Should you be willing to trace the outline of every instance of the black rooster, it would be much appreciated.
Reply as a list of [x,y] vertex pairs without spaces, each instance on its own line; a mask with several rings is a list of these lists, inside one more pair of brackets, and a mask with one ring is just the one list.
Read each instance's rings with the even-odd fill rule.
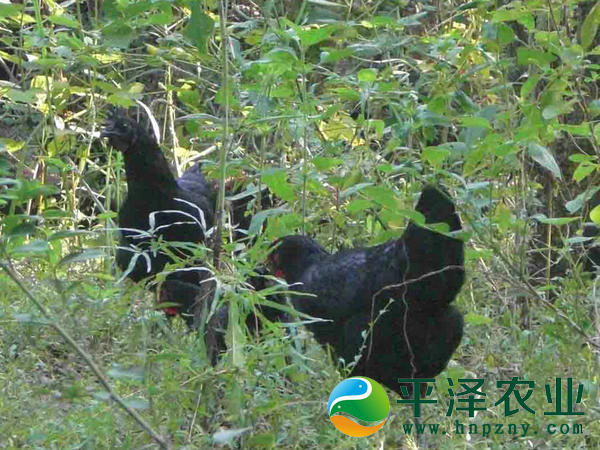
[[[311,238],[303,236],[287,236],[276,242],[277,246],[269,257],[276,276],[284,278],[294,291],[313,295],[295,295],[292,302],[296,310],[328,321],[311,323],[307,326],[320,344],[332,346],[337,356],[354,365],[352,374],[372,377],[404,396],[410,396],[411,384],[399,384],[398,378],[431,378],[442,372],[463,336],[463,319],[461,313],[451,304],[464,284],[464,241],[410,223],[402,237],[374,247],[342,251],[331,255]],[[461,223],[449,195],[438,188],[429,186],[424,189],[416,208],[425,218],[427,224],[445,222],[453,232],[461,230]]]
[[[112,146],[122,152],[124,158],[128,189],[126,197],[119,210],[118,223],[121,230],[120,242],[116,257],[118,266],[135,282],[150,278],[162,271],[168,263],[189,258],[195,245],[204,242],[206,232],[213,226],[213,214],[214,194],[209,184],[203,177],[200,163],[193,166],[177,179],[172,173],[165,157],[157,143],[143,127],[120,114],[113,114],[107,121],[101,136],[107,137]],[[187,268],[170,273],[163,284],[160,294],[160,300],[180,303],[182,307],[166,309],[166,314],[173,315],[183,312],[188,325],[192,323],[191,308],[202,292],[198,284],[207,277],[205,271]]]

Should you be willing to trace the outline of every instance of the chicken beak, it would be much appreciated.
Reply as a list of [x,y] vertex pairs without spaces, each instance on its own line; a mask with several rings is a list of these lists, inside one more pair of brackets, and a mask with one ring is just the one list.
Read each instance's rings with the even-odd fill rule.
[[114,136],[118,136],[119,134],[112,123],[110,123],[105,126],[100,135],[101,138],[109,137]]

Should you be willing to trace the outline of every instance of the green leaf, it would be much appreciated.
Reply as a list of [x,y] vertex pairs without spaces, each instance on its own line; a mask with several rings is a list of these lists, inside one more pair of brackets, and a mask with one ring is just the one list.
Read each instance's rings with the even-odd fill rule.
[[562,110],[560,105],[553,104],[543,109],[542,113],[542,117],[547,120],[549,120],[553,119],[557,117],[561,114]]
[[530,143],[527,148],[529,156],[535,161],[543,167],[552,173],[557,179],[562,179],[561,171],[553,155],[547,148],[540,145],[536,143]]
[[195,44],[201,54],[205,54],[207,49],[207,43],[212,34],[214,27],[214,21],[203,11],[202,4],[204,2],[194,1],[191,4],[192,13],[183,34]]
[[523,11],[516,9],[500,9],[493,12],[491,17],[493,22],[498,22],[513,21],[517,20]]
[[599,22],[600,24],[600,0],[592,8],[585,19],[582,25],[581,30],[581,44],[584,49],[587,49],[592,43],[597,33]]
[[591,130],[589,122],[585,122],[577,125],[557,124],[552,129],[563,131],[573,135],[587,137],[591,136]]
[[65,230],[54,233],[48,237],[48,241],[60,240],[72,237],[89,236],[94,235],[94,233],[90,231],[86,230]]
[[376,81],[377,75],[377,71],[374,69],[361,69],[357,74],[358,80],[361,82],[368,83],[372,83]]
[[338,88],[332,88],[330,91],[333,93],[338,95],[341,100],[358,101],[360,100],[360,93],[356,91],[358,90],[342,87]]
[[358,192],[369,186],[373,186],[373,183],[367,182],[363,182],[365,183],[360,183],[353,185],[350,187],[341,192],[340,191],[339,198],[342,199]]
[[596,164],[580,163],[576,169],[573,174],[573,181],[580,182],[593,172],[598,167]]
[[434,167],[440,168],[446,159],[451,153],[449,149],[441,147],[435,147],[431,146],[425,148],[422,153],[423,159]]
[[134,36],[134,31],[130,25],[122,21],[116,21],[103,28],[102,33],[104,37],[105,43],[108,47],[113,47],[123,49],[128,48]]
[[540,79],[540,75],[533,75],[529,76],[526,82],[522,84],[520,95],[522,99],[526,98],[536,85]]
[[26,142],[22,141],[17,141],[7,138],[0,138],[0,151],[6,151],[10,153],[17,151],[21,149],[22,149]]
[[354,214],[365,210],[373,206],[373,203],[367,199],[357,198],[350,202],[345,209],[346,209],[347,212]]
[[32,89],[25,91],[18,90],[14,89],[9,89],[5,95],[10,99],[14,101],[29,104],[34,104],[36,100],[36,93],[39,92],[37,89]]
[[512,28],[507,25],[503,23],[498,23],[497,28],[497,37],[499,45],[506,45],[512,42],[515,38],[515,34]]
[[319,156],[312,159],[312,161],[316,168],[320,171],[327,171],[334,167],[341,165],[343,162],[343,160],[339,158],[321,157]]
[[64,68],[66,64],[65,62],[66,61],[61,58],[52,58],[49,57],[45,58],[40,58],[34,61],[34,64],[44,69],[57,68],[55,67]]
[[392,209],[397,209],[397,199],[395,194],[392,189],[384,186],[370,186],[364,188],[363,192],[372,200],[382,205]]
[[526,47],[521,47],[517,49],[517,60],[518,64],[523,65],[529,65],[530,63],[534,63],[541,67],[545,67],[556,59],[555,55],[539,50],[534,49]]
[[260,211],[253,216],[247,233],[251,236],[255,235],[259,233],[265,220],[269,217],[280,215],[287,213],[290,210],[286,207],[278,207],[280,208],[269,209]]
[[476,325],[474,326],[483,325],[487,325],[491,323],[492,319],[489,317],[474,313],[470,312],[465,315],[465,322],[471,325]]
[[19,15],[21,10],[22,10],[22,5],[16,4],[4,3],[0,3],[0,17],[4,18],[15,17]]
[[385,127],[385,123],[383,120],[375,119],[370,119],[365,122],[365,124],[369,130],[371,130],[375,131],[375,134],[378,139],[382,138]]
[[535,20],[533,15],[529,12],[521,12],[517,18],[517,22],[521,23],[523,25],[530,31],[531,31],[535,29]]
[[[73,217],[71,213],[57,208],[49,208],[47,209],[46,209],[42,212],[42,216],[46,219],[71,218]],[[92,232],[89,233],[93,234]]]
[[320,63],[335,63],[348,57],[354,53],[353,49],[345,48],[347,49],[323,48],[322,46],[322,50],[320,56]]
[[600,114],[600,100],[594,100],[590,102],[588,107],[590,112],[594,115],[594,117]]
[[172,23],[173,17],[171,6],[170,4],[159,4],[158,6],[159,12],[156,13],[149,16],[147,22],[152,25],[168,25]]
[[288,202],[293,201],[294,193],[292,185],[287,182],[288,175],[286,171],[282,169],[269,169],[263,173],[261,177],[263,183],[277,196]]
[[393,26],[397,25],[397,22],[395,18],[390,16],[375,16],[370,20],[370,24],[374,26]]
[[78,262],[82,262],[103,257],[106,255],[104,251],[100,249],[86,249],[79,252],[72,253],[64,257],[58,264],[60,266],[67,264],[70,264]]
[[595,207],[594,207],[590,213],[590,219],[596,224],[600,224],[600,205],[599,205]]
[[127,108],[135,105],[136,104],[134,100],[133,100],[128,96],[120,94],[110,94],[107,98],[108,103],[109,103],[116,106],[123,107]]
[[66,153],[72,151],[75,147],[77,143],[77,139],[75,135],[71,134],[64,134],[62,135],[58,135],[47,144],[47,151],[49,156],[54,156]]
[[5,236],[15,237],[22,236],[22,237],[34,235],[37,231],[36,226],[30,222],[27,222],[19,224],[10,230],[5,230]]
[[569,217],[553,218],[549,218],[542,214],[537,214],[531,217],[542,223],[550,225],[554,225],[558,226],[567,224],[580,219],[579,217]]
[[490,124],[489,120],[483,117],[464,117],[460,119],[461,125],[465,127],[474,127],[479,128],[492,129],[491,122]]
[[73,17],[67,14],[61,15],[50,15],[48,18],[49,21],[55,24],[68,27],[75,28],[79,28],[79,22]]
[[11,250],[10,254],[20,254],[24,255],[37,254],[42,254],[46,252],[50,249],[48,242],[40,240],[36,240],[28,244],[23,245],[15,248]]
[[327,26],[313,27],[301,29],[302,30],[297,31],[297,34],[300,39],[302,45],[307,48],[318,43],[328,39],[338,28],[337,26],[329,25]]
[[96,218],[99,220],[113,219],[117,217],[118,215],[118,213],[113,211],[108,211],[98,214],[97,214]]
[[580,210],[585,202],[588,202],[600,189],[600,187],[597,187],[587,190],[576,196],[576,198],[570,201],[566,202],[565,207],[569,213],[573,214]]
[[568,159],[573,162],[577,162],[580,163],[584,162],[591,163],[595,160],[595,156],[579,153],[571,155],[570,155]]

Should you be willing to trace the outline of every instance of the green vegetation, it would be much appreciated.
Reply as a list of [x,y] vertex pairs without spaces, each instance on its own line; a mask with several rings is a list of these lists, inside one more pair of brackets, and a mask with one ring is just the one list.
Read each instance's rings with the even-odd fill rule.
[[[593,243],[582,235],[582,223],[600,221],[598,204],[600,149],[598,84],[600,3],[556,0],[499,1],[305,0],[301,1],[121,0],[63,2],[37,0],[0,4],[0,261],[4,270],[0,275],[0,448],[155,448],[159,443],[113,400],[73,344],[92,357],[118,396],[164,440],[176,448],[382,448],[488,448],[600,448],[600,428],[598,394],[600,309],[593,275],[583,272],[583,247]],[[405,434],[403,424],[412,423],[412,410],[390,391],[391,416],[384,428],[369,438],[352,439],[340,434],[327,419],[326,401],[345,371],[300,327],[271,324],[257,338],[244,329],[244,317],[265,298],[244,288],[244,278],[250,267],[263,260],[272,238],[304,230],[329,249],[381,243],[402,233],[422,185],[438,180],[454,194],[467,230],[467,281],[456,303],[466,317],[465,338],[446,371],[436,379],[435,405],[425,405],[423,423],[437,423],[448,433],[419,440]],[[250,232],[261,236],[252,247],[224,242],[218,271],[220,301],[231,304],[227,353],[216,367],[208,365],[203,339],[187,332],[182,322],[166,323],[150,292],[121,278],[113,267],[116,210],[125,188],[122,157],[97,138],[102,121],[111,106],[126,107],[158,125],[165,153],[179,172],[200,155],[211,178],[243,178],[250,188],[264,186],[281,201],[272,209],[256,213]],[[450,403],[447,378],[484,378],[487,410],[472,418],[460,411],[445,417]],[[555,377],[570,378],[584,387],[579,416],[544,416],[556,408],[546,400],[544,383],[554,386]],[[506,418],[497,381],[516,377],[536,382],[528,405],[536,415],[523,411]],[[455,423],[505,424],[505,434],[456,434]],[[584,434],[548,434],[549,424],[582,425]],[[507,435],[507,424],[527,424],[539,434]],[[17,276],[34,297],[29,299],[9,275]]]

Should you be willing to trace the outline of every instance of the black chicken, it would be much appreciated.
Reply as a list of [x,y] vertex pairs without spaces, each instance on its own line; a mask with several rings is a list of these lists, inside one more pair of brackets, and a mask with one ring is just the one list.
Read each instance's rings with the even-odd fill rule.
[[[331,255],[311,238],[303,236],[287,236],[276,242],[277,246],[269,257],[276,276],[284,278],[296,291],[313,295],[295,295],[292,302],[296,310],[328,321],[312,323],[307,326],[320,344],[332,346],[336,354],[348,363],[353,363],[356,355],[360,356],[351,373],[372,377],[404,396],[410,395],[411,385],[399,384],[398,378],[432,378],[441,372],[460,343],[463,333],[463,319],[461,313],[451,304],[464,284],[464,241],[410,223],[401,238],[374,247],[342,251]],[[449,195],[438,188],[429,186],[424,189],[416,208],[425,218],[427,224],[445,222],[452,231],[461,230],[461,223]],[[362,335],[363,331],[368,332],[365,339]]]
[[[189,258],[193,251],[193,246],[204,241],[206,231],[212,227],[214,195],[210,186],[203,177],[200,163],[193,166],[178,179],[174,177],[165,157],[157,143],[144,128],[121,114],[115,114],[108,119],[102,135],[108,138],[111,145],[123,153],[128,189],[126,197],[119,211],[118,222],[121,232],[120,243],[116,257],[118,266],[135,282],[149,278],[162,271],[168,263]],[[202,292],[198,284],[207,277],[205,271],[187,268],[170,273],[163,284],[160,295],[161,300],[183,304],[178,308],[168,308],[165,313],[172,315],[183,312],[188,325],[192,323],[191,308]]]
[[[122,152],[124,158],[128,189],[127,195],[119,211],[118,222],[121,232],[120,243],[116,258],[118,266],[135,282],[149,279],[164,269],[167,263],[189,258],[197,244],[204,242],[206,231],[213,226],[213,205],[216,199],[216,187],[205,180],[199,163],[193,166],[177,179],[173,175],[165,157],[155,140],[144,127],[128,119],[120,112],[109,117],[102,135],[108,138],[111,145]],[[210,285],[204,281],[208,278],[208,273],[197,266],[202,261],[188,261],[187,267],[168,274],[159,291],[159,302],[174,303],[181,306],[165,308],[165,313],[170,316],[181,314],[190,328],[194,325],[193,306],[206,300],[211,293]],[[239,230],[248,228],[251,219],[246,210],[254,196],[233,199],[231,221],[237,227],[234,236],[238,240],[246,235]],[[256,291],[265,288],[264,270],[257,267],[256,274],[247,281]],[[227,307],[216,314],[214,328],[226,328]],[[262,312],[267,317],[274,320],[279,317],[280,311],[266,307]],[[256,329],[257,317],[250,315],[247,321],[249,328]],[[262,195],[262,206],[268,205],[270,200],[268,196]],[[239,195],[239,187],[228,194]]]

